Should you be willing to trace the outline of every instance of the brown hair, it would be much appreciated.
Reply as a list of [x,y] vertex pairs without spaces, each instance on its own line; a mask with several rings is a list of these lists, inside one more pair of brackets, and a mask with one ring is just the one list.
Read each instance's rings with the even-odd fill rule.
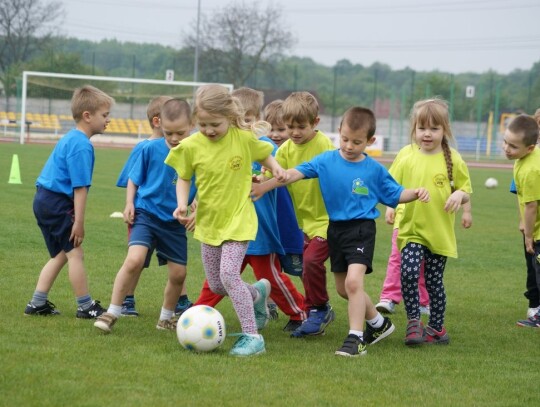
[[166,101],[162,106],[160,113],[161,119],[172,121],[176,120],[182,117],[186,117],[191,121],[191,108],[189,104],[186,100],[178,98],[172,98]]
[[443,137],[441,145],[443,151],[447,169],[447,174],[452,192],[455,191],[453,172],[453,164],[449,142],[454,143],[454,138],[450,127],[450,123],[448,111],[448,105],[445,100],[436,98],[417,101],[412,108],[410,120],[411,120],[411,139],[414,143],[417,125],[432,127],[430,126],[441,126],[443,131]]
[[340,124],[340,128],[345,124],[353,131],[361,129],[365,129],[367,132],[367,140],[371,139],[374,135],[376,130],[376,119],[374,113],[370,109],[362,107],[355,106],[350,108],[345,112],[343,116]]
[[313,125],[319,114],[319,106],[317,101],[313,95],[308,92],[294,92],[287,97],[283,103],[282,108],[283,120],[287,121],[291,120],[298,123],[308,123]]
[[264,116],[265,120],[272,124],[284,124],[282,110],[283,100],[278,99],[273,101],[266,106],[264,110]]
[[147,107],[147,112],[146,110],[148,120],[152,129],[154,128],[153,119],[156,117],[160,118],[161,109],[164,103],[173,98],[169,96],[159,96],[150,100],[150,101]]
[[525,146],[528,146],[537,144],[539,135],[539,128],[538,124],[534,118],[525,114],[517,115],[508,125],[508,130],[515,134],[522,134],[522,139]]
[[90,85],[85,85],[75,89],[71,101],[71,107],[72,115],[75,121],[78,122],[82,119],[84,111],[87,111],[93,114],[99,109],[103,107],[110,108],[114,103],[114,99],[99,89]]
[[250,88],[244,87],[235,90],[230,94],[234,97],[238,98],[244,110],[244,116],[252,115],[256,117],[257,119],[261,117],[261,113],[264,102],[264,96],[263,92],[259,91]]

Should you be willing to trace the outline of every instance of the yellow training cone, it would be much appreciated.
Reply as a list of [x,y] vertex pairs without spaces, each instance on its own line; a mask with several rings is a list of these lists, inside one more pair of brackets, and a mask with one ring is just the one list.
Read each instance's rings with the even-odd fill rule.
[[10,175],[8,183],[11,184],[22,184],[20,172],[19,162],[18,155],[14,153],[12,160]]

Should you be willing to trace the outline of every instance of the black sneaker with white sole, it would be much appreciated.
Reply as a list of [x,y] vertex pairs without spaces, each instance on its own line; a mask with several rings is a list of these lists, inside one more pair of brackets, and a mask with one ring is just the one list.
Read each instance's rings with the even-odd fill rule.
[[36,306],[31,302],[28,303],[23,314],[28,315],[58,315],[61,313],[54,308],[56,308],[54,304],[47,300],[44,304],[40,306]]
[[84,310],[80,307],[77,308],[76,318],[87,319],[94,319],[96,318],[106,311],[105,309],[101,307],[100,302],[101,301],[94,300],[96,301],[92,301],[92,304],[88,309]]

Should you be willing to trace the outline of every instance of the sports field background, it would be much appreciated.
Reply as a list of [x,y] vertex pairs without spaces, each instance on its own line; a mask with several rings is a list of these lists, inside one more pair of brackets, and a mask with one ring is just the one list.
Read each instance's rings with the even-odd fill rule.
[[[155,330],[167,273],[154,262],[142,275],[136,294],[140,318],[119,320],[112,335],[99,335],[90,321],[75,319],[75,302],[65,269],[61,273],[50,294],[50,299],[63,314],[57,317],[25,317],[23,311],[34,290],[39,271],[48,258],[43,240],[32,213],[34,183],[53,146],[1,143],[0,151],[0,406],[179,406],[235,405],[240,406],[382,406],[534,406],[540,403],[539,381],[540,331],[515,327],[515,321],[525,316],[527,303],[524,297],[525,271],[515,196],[507,192],[511,177],[511,169],[470,168],[473,185],[473,227],[467,231],[456,225],[460,258],[447,263],[445,278],[448,300],[446,325],[452,341],[449,346],[406,348],[403,343],[406,319],[402,304],[392,318],[397,328],[393,335],[368,349],[368,356],[352,359],[333,356],[347,334],[346,302],[336,295],[331,273],[328,280],[329,290],[338,319],[328,327],[326,336],[294,340],[280,330],[288,321],[283,314],[263,331],[268,352],[256,358],[240,359],[227,355],[235,339],[229,337],[222,348],[212,354],[193,354],[180,348],[174,333]],[[89,195],[86,218],[85,259],[93,297],[108,305],[115,275],[126,255],[126,228],[121,219],[109,219],[111,212],[124,210],[124,190],[115,187],[116,178],[130,150],[97,148],[93,185]],[[366,278],[366,289],[374,301],[378,299],[390,250],[391,227],[379,218],[374,273]],[[198,241],[189,240],[188,291],[191,299],[196,299],[203,277]],[[228,333],[239,332],[239,324],[229,300],[225,299],[217,308],[224,314]],[[13,154],[19,155],[22,185],[8,184]],[[487,177],[497,177],[500,187],[489,191],[482,185]],[[247,269],[245,279],[253,281],[253,274]]]

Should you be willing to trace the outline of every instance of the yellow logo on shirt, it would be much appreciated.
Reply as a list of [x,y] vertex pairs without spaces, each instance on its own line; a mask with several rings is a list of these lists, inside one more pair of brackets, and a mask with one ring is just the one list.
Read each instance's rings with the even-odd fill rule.
[[444,174],[438,174],[434,176],[433,181],[436,187],[443,188],[445,185],[447,181],[447,176]]
[[230,160],[229,164],[230,168],[234,171],[238,170],[242,168],[243,160],[243,158],[239,156],[235,156]]

